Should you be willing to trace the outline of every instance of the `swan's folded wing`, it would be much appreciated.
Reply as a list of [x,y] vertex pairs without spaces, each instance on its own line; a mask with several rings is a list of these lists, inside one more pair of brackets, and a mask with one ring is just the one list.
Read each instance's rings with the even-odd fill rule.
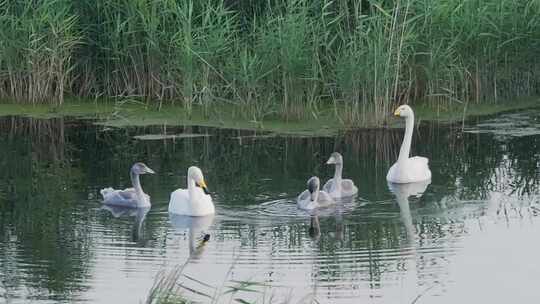
[[329,179],[324,185],[322,189],[322,190],[327,192],[330,193],[333,186],[333,178],[331,179]]
[[431,172],[428,165],[429,161],[428,158],[416,156],[417,157],[414,157],[410,158],[409,169],[410,167],[410,175],[414,177],[414,182],[426,180],[431,179]]
[[310,194],[308,190],[304,190],[302,193],[301,192],[297,198],[297,202],[302,202],[306,201],[310,199]]
[[100,193],[104,199],[107,195],[109,195],[115,191],[117,191],[110,187],[106,188],[102,189],[101,188]]
[[181,203],[185,203],[189,202],[189,193],[187,189],[177,189],[171,193],[170,200],[170,201],[176,203],[174,204]]
[[192,210],[189,198],[189,194],[187,189],[177,189],[171,193],[168,207],[168,211],[174,214],[185,215],[192,216]]
[[429,159],[425,157],[417,156],[413,157],[412,157],[409,159],[410,161],[415,163],[418,164],[428,165],[429,161]]
[[335,202],[333,198],[325,191],[319,191],[318,200],[317,200],[319,207],[324,208],[332,205],[336,203]]
[[101,188],[100,192],[104,199],[107,200],[112,198],[121,199],[132,199],[136,197],[135,192],[133,188],[129,188],[122,190],[116,190],[110,187],[102,189]]
[[120,190],[118,191],[118,195],[124,199],[127,200],[132,200],[137,198],[136,195],[135,190],[132,188],[126,188],[128,189]]
[[342,180],[342,191],[349,194],[355,194],[358,190],[354,183],[351,179],[346,179]]

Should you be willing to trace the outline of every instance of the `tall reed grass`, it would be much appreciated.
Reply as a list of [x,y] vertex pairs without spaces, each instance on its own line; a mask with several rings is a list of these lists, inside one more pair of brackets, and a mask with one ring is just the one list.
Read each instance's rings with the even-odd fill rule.
[[0,97],[35,103],[49,101],[61,104],[73,75],[71,74],[74,64],[72,53],[79,41],[79,34],[76,29],[77,17],[72,13],[70,0],[20,1],[6,1],[0,2]]
[[16,1],[5,0],[0,3],[0,98],[23,102],[52,102],[61,104],[65,95],[89,97],[135,98],[150,104],[177,103],[190,111],[195,103],[207,108],[215,103],[227,102],[239,106],[241,115],[256,121],[274,115],[289,120],[318,116],[322,107],[333,105],[335,114],[351,124],[382,123],[393,104],[423,99],[434,105],[458,102],[495,102],[512,97],[538,95],[540,87],[538,52],[540,48],[540,2],[532,0],[463,0],[445,1],[423,0],[363,1],[341,0],[277,0],[248,2],[235,0],[118,0],[75,1],[71,0]]

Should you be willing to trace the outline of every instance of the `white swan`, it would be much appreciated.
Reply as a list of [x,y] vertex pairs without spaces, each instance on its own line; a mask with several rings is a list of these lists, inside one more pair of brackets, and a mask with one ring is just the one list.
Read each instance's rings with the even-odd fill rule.
[[395,116],[405,117],[406,122],[405,133],[397,162],[389,169],[387,176],[387,181],[394,183],[409,183],[423,181],[431,179],[431,172],[428,165],[428,158],[418,156],[409,158],[411,144],[414,125],[414,114],[412,109],[407,105],[399,106],[394,113]]
[[318,177],[311,177],[307,182],[308,189],[302,192],[297,198],[297,204],[299,208],[306,210],[312,210],[318,208],[323,208],[335,204],[334,199],[325,191],[320,191],[320,182]]
[[358,188],[357,188],[352,180],[348,179],[342,179],[343,162],[343,158],[341,154],[337,152],[331,153],[331,155],[326,164],[335,164],[335,170],[334,177],[326,182],[323,187],[323,191],[327,192],[331,197],[336,198],[349,197],[354,195],[358,192]]
[[215,213],[215,208],[211,197],[208,192],[206,184],[201,170],[196,165],[188,168],[187,179],[187,189],[178,189],[171,193],[168,209],[169,213],[192,216],[203,216]]
[[140,183],[139,175],[148,173],[153,174],[156,173],[143,163],[139,162],[133,165],[130,172],[130,175],[133,187],[122,190],[116,190],[110,187],[100,190],[100,192],[103,197],[103,204],[115,206],[137,208],[151,207],[150,198],[143,190]]

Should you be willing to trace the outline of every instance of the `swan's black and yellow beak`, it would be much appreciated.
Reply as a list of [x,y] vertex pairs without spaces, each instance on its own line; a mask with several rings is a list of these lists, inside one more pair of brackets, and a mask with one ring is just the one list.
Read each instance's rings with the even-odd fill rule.
[[400,116],[400,109],[399,108],[394,111],[394,116]]
[[206,184],[204,180],[203,180],[199,182],[198,181],[197,186],[198,186],[202,188],[206,195],[207,193],[207,195],[211,193],[209,192]]

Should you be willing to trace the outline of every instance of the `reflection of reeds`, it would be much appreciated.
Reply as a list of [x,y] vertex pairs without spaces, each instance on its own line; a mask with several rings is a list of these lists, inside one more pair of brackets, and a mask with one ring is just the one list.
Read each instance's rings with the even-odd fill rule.
[[12,141],[18,138],[26,138],[32,145],[31,149],[36,155],[39,160],[48,160],[56,162],[65,160],[66,143],[65,140],[65,121],[63,118],[45,119],[39,119],[20,117],[9,117],[0,119],[0,133],[6,133]]
[[[8,221],[10,229],[2,229],[2,238],[11,235],[16,236],[18,249],[10,259],[26,265],[35,265],[37,261],[48,261],[32,270],[32,275],[26,278],[30,281],[23,283],[32,289],[37,286],[48,292],[62,297],[86,289],[80,283],[87,274],[87,269],[92,254],[87,250],[91,242],[88,236],[88,225],[81,220],[77,208],[74,208],[75,194],[80,178],[65,162],[67,151],[64,119],[43,120],[7,117],[0,119],[0,148],[3,159],[0,163],[2,174],[0,184],[6,185],[0,204],[2,222]],[[2,250],[2,254],[13,254]],[[43,291],[36,290],[36,296]]]

